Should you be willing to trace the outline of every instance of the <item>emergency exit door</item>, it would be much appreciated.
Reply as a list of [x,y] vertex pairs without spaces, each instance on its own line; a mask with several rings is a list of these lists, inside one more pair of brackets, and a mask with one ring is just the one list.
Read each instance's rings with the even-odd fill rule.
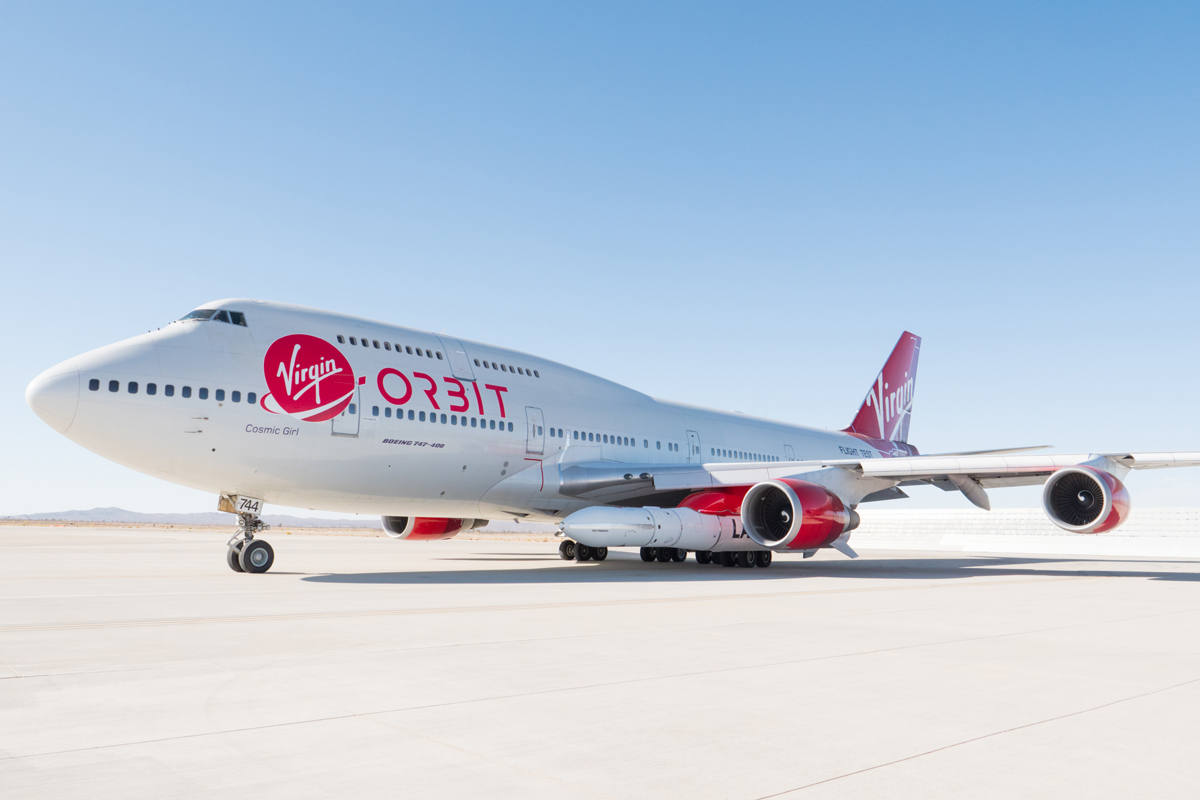
[[356,387],[353,397],[350,403],[340,414],[332,419],[332,435],[339,436],[357,437],[359,433],[359,428],[361,412],[360,399],[360,389]]
[[702,461],[701,454],[701,449],[699,436],[696,431],[687,431],[688,443],[688,463],[699,463]]
[[544,421],[541,409],[533,407],[526,407],[527,419],[527,454],[544,454]]

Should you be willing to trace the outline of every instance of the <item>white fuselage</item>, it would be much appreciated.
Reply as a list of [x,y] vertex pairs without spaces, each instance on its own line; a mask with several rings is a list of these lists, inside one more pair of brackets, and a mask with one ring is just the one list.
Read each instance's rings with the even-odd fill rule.
[[[555,520],[599,501],[559,493],[562,471],[575,464],[615,464],[667,468],[687,464],[880,457],[878,450],[854,436],[662,401],[579,370],[524,353],[334,313],[260,301],[225,300],[202,307],[241,311],[248,322],[245,326],[212,320],[175,322],[162,329],[80,355],[44,373],[54,376],[50,391],[61,393],[59,431],[86,448],[138,471],[208,492],[256,497],[271,504],[363,514]],[[296,333],[323,339],[343,354],[359,384],[352,405],[331,420],[315,422],[267,410],[261,399],[269,393],[264,357],[273,342]],[[77,400],[70,414],[71,380],[77,383]]]

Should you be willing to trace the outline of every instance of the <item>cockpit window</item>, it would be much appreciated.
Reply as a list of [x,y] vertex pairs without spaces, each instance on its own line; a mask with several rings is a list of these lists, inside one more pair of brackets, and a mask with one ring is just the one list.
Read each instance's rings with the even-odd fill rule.
[[178,321],[186,321],[193,320],[197,321],[210,320],[223,322],[248,327],[244,313],[238,311],[207,309],[196,309],[183,317]]

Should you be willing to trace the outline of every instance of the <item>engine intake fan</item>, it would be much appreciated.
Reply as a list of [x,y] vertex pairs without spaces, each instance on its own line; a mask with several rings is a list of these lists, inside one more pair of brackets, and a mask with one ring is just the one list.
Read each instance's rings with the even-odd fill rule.
[[840,499],[822,486],[804,481],[784,479],[763,482],[753,486],[746,494],[741,505],[741,515],[745,531],[753,541],[762,546],[775,550],[805,550],[829,545],[842,534],[857,527],[859,523],[859,516],[853,509],[847,509]]
[[1101,533],[1118,527],[1128,515],[1130,508],[1129,495],[1123,484],[1112,474],[1102,470],[1082,466],[1059,469],[1046,481],[1043,492],[1043,506],[1048,517],[1056,525],[1068,531],[1079,533]]

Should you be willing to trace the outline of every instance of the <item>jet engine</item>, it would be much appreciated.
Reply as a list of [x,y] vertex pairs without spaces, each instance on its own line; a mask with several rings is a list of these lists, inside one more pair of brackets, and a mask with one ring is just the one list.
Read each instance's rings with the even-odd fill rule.
[[1068,531],[1079,533],[1101,533],[1118,527],[1128,516],[1130,509],[1130,497],[1122,482],[1109,472],[1084,466],[1062,468],[1053,473],[1043,487],[1043,508],[1054,524]]
[[819,485],[799,480],[782,479],[766,481],[755,485],[746,492],[741,505],[741,516],[746,534],[759,545],[774,550],[806,550],[828,545],[844,533],[857,527],[860,521],[859,516],[853,509],[847,509],[839,497]]
[[474,529],[487,524],[489,520],[474,519],[432,518],[414,517],[383,516],[382,521],[384,532],[393,539],[421,540],[427,541],[451,538],[464,529]]

